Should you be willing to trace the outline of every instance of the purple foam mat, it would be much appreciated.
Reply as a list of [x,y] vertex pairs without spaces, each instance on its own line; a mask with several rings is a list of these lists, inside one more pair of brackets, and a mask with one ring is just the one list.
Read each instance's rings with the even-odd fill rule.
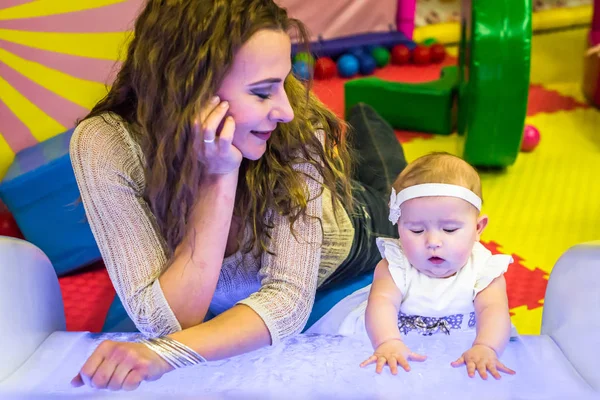
[[[309,43],[309,51],[317,57],[328,57],[335,58],[347,52],[352,48],[370,46],[381,46],[391,48],[396,45],[403,44],[412,50],[417,45],[413,41],[407,38],[402,32],[396,31],[379,33],[369,33],[344,37],[328,40],[313,42]],[[292,57],[298,52],[306,51],[304,46],[296,43],[292,45]]]

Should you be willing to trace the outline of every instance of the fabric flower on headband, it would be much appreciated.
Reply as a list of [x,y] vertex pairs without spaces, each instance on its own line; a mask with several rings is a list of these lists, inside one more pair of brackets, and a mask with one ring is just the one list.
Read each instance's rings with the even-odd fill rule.
[[401,200],[399,196],[398,197],[394,188],[392,188],[389,204],[390,211],[389,214],[389,219],[392,224],[396,224],[399,219],[401,215],[400,207],[401,203]]

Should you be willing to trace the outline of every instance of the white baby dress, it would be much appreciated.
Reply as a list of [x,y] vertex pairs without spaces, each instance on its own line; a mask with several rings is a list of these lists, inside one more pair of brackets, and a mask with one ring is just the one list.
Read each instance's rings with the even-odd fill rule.
[[[402,300],[398,322],[401,333],[406,334],[413,333],[428,335],[439,332],[449,333],[454,329],[466,330],[475,329],[474,299],[479,292],[484,289],[496,278],[506,272],[509,265],[513,260],[511,256],[500,254],[494,255],[477,241],[466,265],[453,276],[446,278],[433,278],[421,273],[410,264],[403,252],[397,239],[377,238],[377,245],[382,256],[387,259],[391,275],[402,294]],[[365,316],[367,301],[371,285],[367,285],[343,299],[311,327],[307,332],[314,333],[352,335],[366,335]]]

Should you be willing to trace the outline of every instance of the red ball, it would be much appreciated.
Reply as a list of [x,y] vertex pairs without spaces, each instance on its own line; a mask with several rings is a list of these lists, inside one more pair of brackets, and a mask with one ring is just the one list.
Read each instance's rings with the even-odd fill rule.
[[521,151],[526,152],[530,152],[534,150],[538,145],[540,141],[541,137],[538,129],[531,125],[526,125],[524,129],[523,139],[521,146]]
[[392,64],[399,65],[407,64],[410,60],[411,54],[410,50],[407,46],[403,45],[397,45],[392,48],[391,55],[391,60]]
[[413,49],[412,56],[413,63],[420,65],[422,65],[429,64],[431,60],[431,52],[429,47],[421,45],[418,45]]
[[6,236],[24,239],[24,238],[14,218],[11,213],[7,212],[0,212],[0,236]]
[[436,63],[440,63],[445,59],[446,53],[445,47],[441,44],[437,43],[430,46],[430,54],[431,62]]
[[322,57],[317,59],[314,68],[314,77],[317,79],[329,79],[335,76],[337,71],[335,62],[331,58],[327,57]]

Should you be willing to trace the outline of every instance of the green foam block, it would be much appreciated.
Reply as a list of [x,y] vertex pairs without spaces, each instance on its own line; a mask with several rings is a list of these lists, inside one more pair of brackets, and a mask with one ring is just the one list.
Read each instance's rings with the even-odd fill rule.
[[458,68],[453,66],[442,68],[440,80],[422,83],[404,83],[387,81],[374,77],[361,78],[348,81],[345,85],[345,106],[346,114],[351,107],[360,102],[370,105],[395,129],[425,132],[446,135],[452,133],[455,124],[456,114],[454,104],[458,86]]

